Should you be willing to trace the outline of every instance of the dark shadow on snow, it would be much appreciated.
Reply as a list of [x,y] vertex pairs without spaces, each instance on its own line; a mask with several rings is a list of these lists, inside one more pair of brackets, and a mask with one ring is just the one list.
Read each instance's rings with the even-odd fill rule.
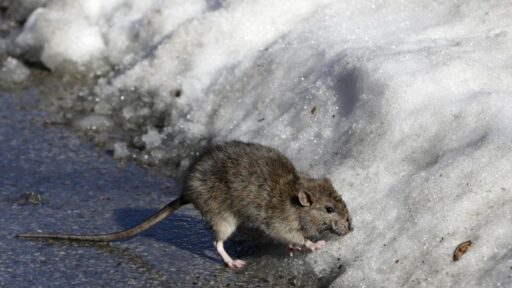
[[360,80],[358,71],[354,68],[344,71],[336,75],[335,74],[336,79],[333,87],[335,91],[338,96],[339,106],[343,117],[349,117],[354,110],[358,101],[359,97],[362,92],[358,90],[361,90],[357,87]]

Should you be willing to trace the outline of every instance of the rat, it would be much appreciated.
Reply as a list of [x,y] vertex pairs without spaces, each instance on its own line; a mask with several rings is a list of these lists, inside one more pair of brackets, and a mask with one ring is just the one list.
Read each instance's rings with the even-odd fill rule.
[[89,235],[80,235],[33,233],[17,234],[21,238],[37,238],[84,241],[114,241],[132,237],[156,224],[184,205],[193,204],[211,229],[214,235],[214,246],[226,265],[231,268],[241,268],[247,263],[239,259],[234,259],[224,250],[224,243],[238,227],[260,230],[272,239],[288,245],[291,251],[299,251],[306,249],[313,252],[325,247],[324,240],[312,241],[326,230],[339,235],[345,235],[353,230],[347,207],[341,196],[336,191],[329,178],[313,178],[304,173],[298,173],[291,161],[276,149],[258,144],[235,141],[231,141],[206,148],[189,167],[183,180],[183,190],[180,196],[141,223],[129,229],[109,234]]

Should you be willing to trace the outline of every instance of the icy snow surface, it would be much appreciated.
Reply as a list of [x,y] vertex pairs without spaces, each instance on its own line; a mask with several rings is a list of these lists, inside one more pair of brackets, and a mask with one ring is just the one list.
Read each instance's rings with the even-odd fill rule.
[[[290,157],[299,168],[312,174],[329,176],[348,204],[356,231],[342,239],[330,242],[325,250],[308,256],[319,274],[332,270],[337,258],[342,258],[346,271],[333,283],[333,287],[512,287],[512,1],[386,1],[250,0],[244,1],[156,0],[148,1],[54,0],[31,15],[16,43],[22,49],[38,54],[46,66],[61,73],[101,75],[94,88],[88,90],[95,111],[81,122],[84,128],[99,125],[108,130],[113,120],[127,130],[142,126],[138,135],[133,135],[154,159],[174,158],[180,154],[166,154],[166,147],[177,149],[187,141],[239,139],[274,146]],[[451,257],[456,244],[472,239],[474,245],[457,263]],[[129,156],[129,144],[114,143],[116,157]]]

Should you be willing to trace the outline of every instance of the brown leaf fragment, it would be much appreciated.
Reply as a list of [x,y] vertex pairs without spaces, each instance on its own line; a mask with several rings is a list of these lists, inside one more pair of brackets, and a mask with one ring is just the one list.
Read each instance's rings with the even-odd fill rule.
[[65,122],[54,121],[46,119],[43,119],[42,126],[45,128],[50,128],[54,126],[60,125],[63,126],[68,126],[69,124]]
[[463,242],[458,245],[457,246],[454,251],[453,254],[453,261],[458,261],[468,250],[472,244],[472,241],[470,240]]

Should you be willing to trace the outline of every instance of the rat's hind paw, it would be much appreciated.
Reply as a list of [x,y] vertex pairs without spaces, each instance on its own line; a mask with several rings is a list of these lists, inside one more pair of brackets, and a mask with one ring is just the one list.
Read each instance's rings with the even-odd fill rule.
[[230,268],[241,268],[246,265],[246,262],[242,260],[238,259],[234,259],[236,260],[226,261],[225,264]]

